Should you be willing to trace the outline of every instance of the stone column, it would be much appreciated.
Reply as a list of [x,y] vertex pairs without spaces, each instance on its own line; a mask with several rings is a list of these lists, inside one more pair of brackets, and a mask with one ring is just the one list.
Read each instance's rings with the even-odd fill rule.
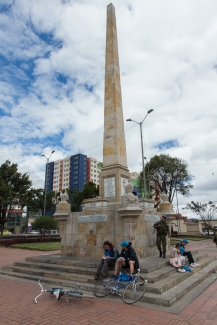
[[100,189],[100,196],[107,198],[112,201],[120,202],[121,198],[121,191],[122,189],[121,178],[129,180],[130,176],[127,166],[126,148],[124,126],[121,91],[119,61],[115,11],[113,4],[109,4],[107,8],[106,48],[105,73],[105,86],[104,109],[104,129],[103,152],[103,167],[101,172]]

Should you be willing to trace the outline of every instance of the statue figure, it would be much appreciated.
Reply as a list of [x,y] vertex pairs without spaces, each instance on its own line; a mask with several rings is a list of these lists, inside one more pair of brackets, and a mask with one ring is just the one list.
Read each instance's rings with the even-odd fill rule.
[[154,207],[155,207],[158,212],[159,210],[159,205],[161,201],[160,187],[156,184],[155,183],[155,188],[154,197],[155,203]]
[[128,180],[128,184],[124,185],[125,192],[124,196],[126,197],[126,202],[129,203],[136,203],[137,205],[138,201],[138,197],[136,196],[132,193],[133,189],[133,185],[131,181],[132,180]]
[[65,193],[61,192],[60,194],[60,198],[61,202],[67,202],[69,198],[67,192],[63,192]]

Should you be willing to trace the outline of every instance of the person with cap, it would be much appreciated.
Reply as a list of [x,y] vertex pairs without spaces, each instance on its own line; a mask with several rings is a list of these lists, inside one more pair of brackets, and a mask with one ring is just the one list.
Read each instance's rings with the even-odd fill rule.
[[180,251],[183,256],[187,256],[189,264],[190,264],[190,266],[195,268],[195,267],[199,266],[199,264],[195,263],[191,252],[186,250],[185,251],[185,246],[188,244],[188,240],[186,239],[184,239],[179,243],[180,247]]
[[116,260],[114,274],[113,276],[116,276],[118,272],[119,266],[121,266],[125,268],[130,268],[130,275],[132,276],[134,269],[138,270],[139,268],[139,261],[135,251],[132,247],[132,243],[127,241],[123,241],[120,245],[122,248],[121,252],[118,259]]
[[158,249],[160,253],[159,252],[159,257],[167,258],[166,257],[166,236],[169,235],[169,228],[166,222],[167,218],[167,217],[163,215],[161,219],[161,220],[156,222],[153,227],[155,228],[157,232],[156,243]]

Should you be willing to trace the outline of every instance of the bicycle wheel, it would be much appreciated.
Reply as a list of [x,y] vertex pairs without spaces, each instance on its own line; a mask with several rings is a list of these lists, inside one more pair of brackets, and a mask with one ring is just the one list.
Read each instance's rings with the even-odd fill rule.
[[134,281],[127,285],[127,286],[125,290],[124,289],[123,297],[123,301],[127,304],[132,304],[136,302],[142,298],[145,292],[145,282],[143,281]]
[[106,296],[110,294],[111,292],[112,287],[115,287],[115,279],[105,280],[106,279],[103,279],[99,280],[94,289],[94,295],[97,297],[101,298]]

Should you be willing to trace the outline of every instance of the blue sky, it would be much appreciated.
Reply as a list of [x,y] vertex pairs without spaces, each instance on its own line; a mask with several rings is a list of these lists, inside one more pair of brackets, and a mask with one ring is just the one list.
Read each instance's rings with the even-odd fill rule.
[[[28,171],[35,187],[43,187],[45,161],[41,155],[48,155],[55,149],[54,160],[80,152],[102,160],[105,46],[106,8],[109,2],[98,0],[79,1],[41,0],[21,0],[17,1],[1,0],[0,9],[0,122],[1,133],[0,152],[0,164],[7,159],[17,163],[22,172]],[[143,123],[144,151],[148,161],[153,155],[164,153],[187,160],[191,174],[195,176],[194,181],[195,188],[190,198],[179,198],[182,206],[192,200],[202,201],[217,198],[217,134],[216,130],[217,118],[216,108],[217,98],[216,86],[217,82],[217,23],[216,19],[217,5],[216,0],[150,1],[116,1],[112,1],[116,8],[124,119],[130,118],[141,122],[149,109],[155,109]],[[129,171],[141,171],[141,158],[139,126],[128,122],[125,127]]]

